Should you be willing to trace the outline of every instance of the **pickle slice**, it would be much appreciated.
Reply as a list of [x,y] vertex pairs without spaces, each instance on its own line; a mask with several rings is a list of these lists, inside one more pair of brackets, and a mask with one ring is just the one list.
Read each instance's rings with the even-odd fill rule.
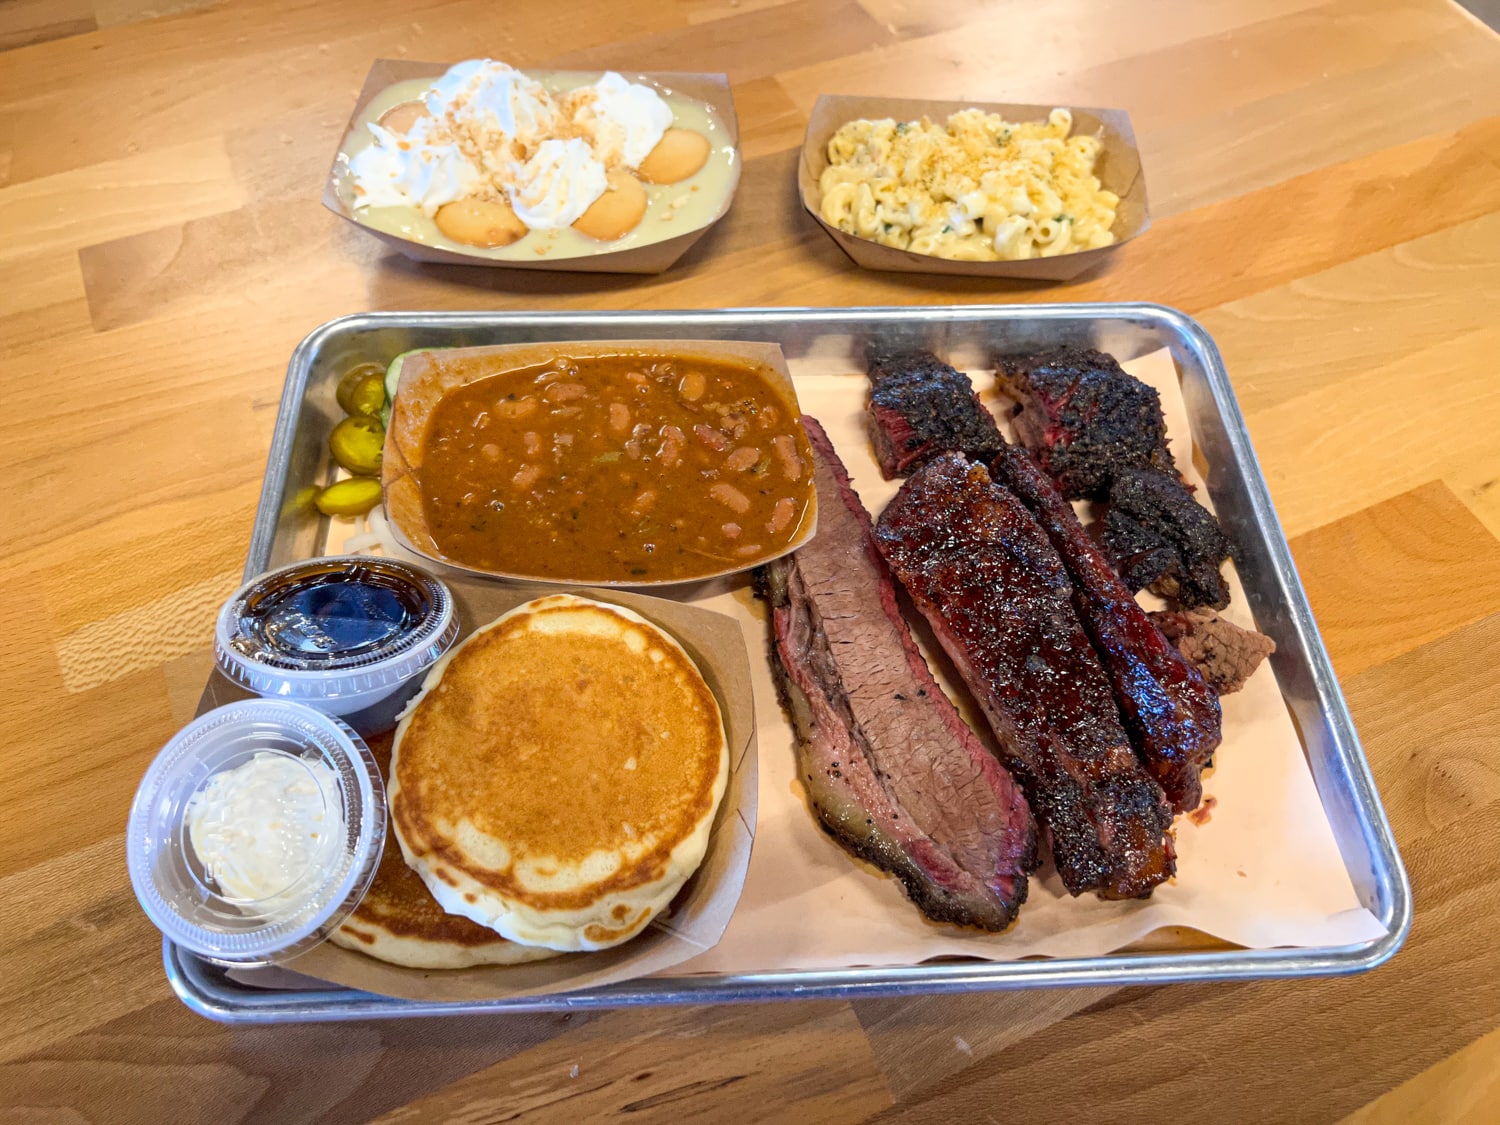
[[364,375],[355,385],[349,396],[349,406],[346,411],[352,415],[364,414],[379,417],[386,403],[386,398],[383,372],[376,370]]
[[[347,413],[375,413],[383,404],[384,369],[380,365],[373,363],[364,363],[351,368],[340,380],[336,390],[336,398],[339,405]],[[375,409],[360,409],[354,405],[354,395],[357,387],[372,375],[380,375],[382,390],[382,402],[376,405]]]
[[335,426],[329,438],[330,452],[337,463],[352,473],[359,475],[373,475],[380,472],[385,431],[378,418],[363,414],[354,414],[344,419]]
[[316,495],[314,502],[319,511],[325,515],[351,517],[364,514],[374,508],[382,499],[382,489],[380,480],[369,477],[356,477],[336,482],[323,489]]

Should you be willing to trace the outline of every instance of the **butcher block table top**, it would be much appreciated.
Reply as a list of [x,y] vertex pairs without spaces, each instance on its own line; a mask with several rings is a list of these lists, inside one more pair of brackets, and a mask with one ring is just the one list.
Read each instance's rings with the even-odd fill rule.
[[[981,0],[963,5],[905,0],[578,0],[574,1],[12,0],[0,5],[0,345],[4,368],[0,711],[7,749],[0,772],[0,1118],[26,1121],[587,1120],[1005,1121],[1190,1119],[1207,1121],[1494,1120],[1500,1115],[1500,733],[1500,38],[1445,0]],[[289,352],[313,326],[341,314],[374,309],[578,309],[1129,300],[1161,302],[1195,315],[1217,339],[1410,873],[1417,912],[1409,941],[1388,965],[1357,978],[668,1009],[245,1029],[212,1024],[184,1009],[163,980],[159,935],[137,906],[125,876],[122,830],[134,786],[202,685],[212,612],[238,583]],[[677,267],[657,278],[492,272],[412,265],[319,206],[320,181],[372,58],[454,60],[488,54],[521,65],[728,72],[742,125],[744,175],[733,211]],[[1150,185],[1155,225],[1096,273],[1060,286],[865,272],[856,268],[797,205],[793,171],[809,107],[824,92],[1125,107],[1132,115]]]

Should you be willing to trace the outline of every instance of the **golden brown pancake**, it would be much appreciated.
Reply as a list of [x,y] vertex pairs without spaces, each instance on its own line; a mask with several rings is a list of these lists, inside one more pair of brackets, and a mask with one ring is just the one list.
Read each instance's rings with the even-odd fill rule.
[[[427,969],[461,968],[482,964],[515,964],[553,956],[553,950],[518,945],[467,918],[443,911],[421,880],[405,862],[388,821],[385,846],[376,876],[364,898],[330,939],[339,946],[399,965]],[[387,733],[367,740],[384,778],[388,776],[393,734]]]
[[435,665],[397,730],[389,796],[391,820],[403,853],[441,905],[522,943],[562,950],[602,949],[628,940],[665,907],[702,860],[728,773],[727,745],[717,702],[692,660],[674,639],[631,611],[568,595],[554,595],[525,604],[471,635]]

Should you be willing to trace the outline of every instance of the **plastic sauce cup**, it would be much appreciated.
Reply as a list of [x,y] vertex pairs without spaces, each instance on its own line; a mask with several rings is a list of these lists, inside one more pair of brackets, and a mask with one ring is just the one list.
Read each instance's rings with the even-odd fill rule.
[[298,562],[263,574],[240,589],[222,607],[216,623],[215,649],[218,667],[228,678],[257,695],[299,702],[340,717],[366,735],[389,729],[427,672],[452,644],[459,628],[448,587],[425,571],[395,560],[363,556],[338,556]]
[[[384,846],[386,823],[385,791],[376,762],[362,739],[341,720],[299,703],[255,698],[234,703],[202,715],[170,740],[150,765],[137,791],[127,826],[127,864],[137,898],[155,925],[173,942],[215,963],[245,968],[281,963],[321,943],[360,902],[374,877]],[[315,796],[329,840],[299,867],[288,870],[286,883],[258,900],[231,897],[206,867],[190,839],[189,810],[215,777],[246,764],[259,754],[282,756],[324,781]],[[252,831],[257,847],[276,847],[277,823],[234,825]]]

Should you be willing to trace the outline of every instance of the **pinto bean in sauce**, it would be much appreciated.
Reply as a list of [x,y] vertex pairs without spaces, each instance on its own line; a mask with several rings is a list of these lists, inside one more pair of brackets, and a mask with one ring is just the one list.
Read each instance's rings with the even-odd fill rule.
[[530,576],[620,582],[690,579],[774,557],[796,538],[809,516],[811,453],[795,413],[758,370],[729,361],[623,355],[572,359],[492,375],[451,391],[434,408],[426,434],[420,478],[428,527],[443,555],[476,568]]

